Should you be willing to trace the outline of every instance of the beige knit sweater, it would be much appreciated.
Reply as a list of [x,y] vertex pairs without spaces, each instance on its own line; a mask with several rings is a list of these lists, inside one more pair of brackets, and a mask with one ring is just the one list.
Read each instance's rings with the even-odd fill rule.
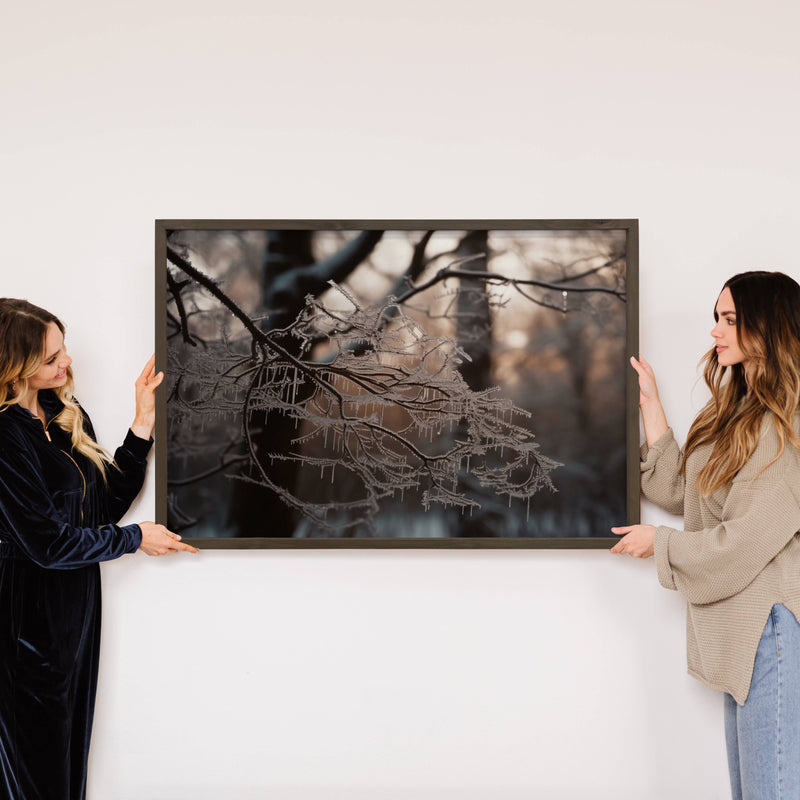
[[760,440],[754,454],[728,487],[719,489],[706,497],[698,496],[695,479],[710,455],[711,445],[698,448],[687,461],[685,475],[679,475],[682,454],[670,429],[650,447],[642,447],[642,491],[647,498],[671,513],[684,515],[685,530],[657,527],[654,542],[658,577],[664,587],[677,590],[687,598],[687,644],[689,673],[712,688],[728,692],[742,705],[748,697],[757,647],[772,605],[782,603],[800,620],[800,451],[788,443],[778,461],[763,469],[778,452],[778,439],[773,417],[767,413],[762,424]]

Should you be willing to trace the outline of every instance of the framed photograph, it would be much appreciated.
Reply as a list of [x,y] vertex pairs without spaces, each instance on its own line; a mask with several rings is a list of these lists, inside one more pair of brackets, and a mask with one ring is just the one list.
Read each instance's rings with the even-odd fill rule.
[[611,526],[639,522],[638,387],[628,356],[638,353],[638,222],[631,220],[244,220],[156,221],[157,367],[167,372],[157,417],[157,514],[160,521],[198,547],[241,548],[288,547],[611,547]]

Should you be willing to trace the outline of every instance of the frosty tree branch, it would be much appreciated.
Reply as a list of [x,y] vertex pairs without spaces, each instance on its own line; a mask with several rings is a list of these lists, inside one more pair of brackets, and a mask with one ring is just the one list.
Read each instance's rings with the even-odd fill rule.
[[[543,289],[561,292],[590,293],[604,293],[612,295],[625,303],[626,297],[625,291],[601,285],[587,286],[575,286],[570,283],[582,276],[566,277],[557,283],[533,279],[512,278],[493,272],[464,270],[448,266],[441,269],[427,281],[416,285],[410,284],[407,291],[396,298],[396,302],[401,304],[406,302],[412,297],[449,278],[458,278],[463,280],[480,281],[490,285],[509,285],[521,291],[518,287],[527,286],[539,287]],[[583,274],[592,274],[603,267],[599,267]],[[534,299],[526,294],[529,299]]]
[[[251,358],[247,360],[246,389],[238,402],[248,454],[248,468],[235,476],[274,492],[289,506],[332,535],[371,522],[381,499],[418,490],[426,510],[434,503],[463,510],[480,507],[479,495],[465,491],[468,475],[488,492],[526,501],[543,488],[553,488],[548,474],[558,465],[541,454],[532,434],[520,421],[530,414],[501,396],[497,387],[478,392],[469,388],[458,369],[466,355],[453,340],[429,335],[391,298],[376,308],[364,308],[343,288],[333,285],[352,307],[346,313],[334,312],[310,296],[296,320],[280,330],[262,331],[213,280],[191,264],[188,257],[169,249],[168,259],[189,281],[170,280],[170,293],[187,306],[198,289],[210,294],[243,324],[252,341]],[[270,465],[290,462],[303,469],[319,469],[320,478],[343,471],[361,487],[360,497],[343,502],[320,502],[304,496],[297,486],[279,484]],[[256,446],[252,415],[266,416],[267,425],[292,426],[296,432],[288,449],[277,450]],[[209,386],[200,354],[186,348],[180,379]],[[217,391],[203,393],[190,404],[192,413],[219,414],[221,401]],[[315,361],[312,344],[324,338],[334,353]],[[179,313],[185,341],[192,339],[189,314]],[[243,378],[227,370],[230,383]],[[438,272],[459,278],[458,269]],[[225,377],[217,374],[214,385],[220,387]],[[482,273],[464,272],[471,280]],[[230,354],[228,360],[241,362],[241,357]]]

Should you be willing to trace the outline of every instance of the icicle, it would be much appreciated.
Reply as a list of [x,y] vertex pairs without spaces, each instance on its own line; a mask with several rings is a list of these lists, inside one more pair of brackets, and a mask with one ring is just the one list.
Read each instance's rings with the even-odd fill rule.
[[530,497],[527,498],[526,507],[526,522],[527,524],[530,520]]
[[567,301],[568,297],[568,293],[565,289],[562,292],[562,315],[566,315],[568,308]]

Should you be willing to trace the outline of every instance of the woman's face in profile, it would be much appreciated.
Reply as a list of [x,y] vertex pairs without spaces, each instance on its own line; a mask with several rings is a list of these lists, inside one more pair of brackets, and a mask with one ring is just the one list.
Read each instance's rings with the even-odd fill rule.
[[67,369],[72,361],[66,351],[63,334],[56,323],[51,322],[48,326],[45,338],[44,361],[38,370],[28,380],[29,388],[34,391],[41,389],[49,389],[61,387],[67,382]]
[[722,366],[732,366],[736,364],[745,364],[748,359],[742,351],[737,333],[736,320],[736,308],[729,288],[725,286],[719,297],[715,308],[714,317],[716,323],[710,334],[714,337],[718,363]]

